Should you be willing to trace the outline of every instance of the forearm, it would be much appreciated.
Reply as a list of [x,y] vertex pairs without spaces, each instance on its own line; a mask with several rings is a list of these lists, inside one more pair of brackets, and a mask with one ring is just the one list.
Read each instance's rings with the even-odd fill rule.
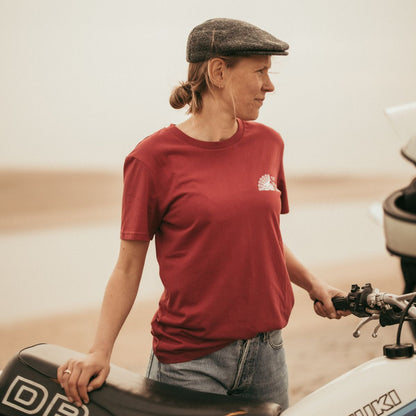
[[100,387],[104,382],[110,371],[110,359],[114,344],[120,330],[134,302],[140,282],[148,246],[148,241],[128,241],[122,240],[120,244],[120,251],[116,266],[110,278],[106,288],[97,330],[95,340],[89,354],[81,359],[70,359],[59,367],[57,371],[57,378],[64,389],[70,402],[74,402],[78,406],[89,401],[88,392]]
[[294,255],[285,245],[285,253],[286,265],[290,279],[295,284],[307,291],[311,299],[314,300],[314,308],[317,314],[324,317],[333,318],[340,318],[343,313],[336,312],[332,304],[332,297],[345,295],[343,292],[331,286],[314,276]]
[[285,254],[286,265],[291,282],[309,292],[311,291],[316,281],[316,277],[300,262],[286,245],[284,246]]
[[[115,341],[134,303],[138,291],[144,264],[148,243],[144,242],[121,242],[120,256],[108,282],[105,292],[94,342],[89,352],[95,352],[99,351],[109,358],[111,354]],[[133,256],[131,250],[137,250]]]
[[102,351],[106,356],[110,357],[115,341],[133,305],[138,289],[138,284],[131,279],[125,276],[119,276],[115,270],[110,278],[106,288],[102,305],[95,338],[94,342],[89,352]]

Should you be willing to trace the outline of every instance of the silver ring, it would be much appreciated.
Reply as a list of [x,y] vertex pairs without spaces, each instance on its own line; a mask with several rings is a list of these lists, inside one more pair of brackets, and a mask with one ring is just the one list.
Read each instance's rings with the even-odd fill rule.
[[67,369],[62,373],[71,375],[73,373],[68,369]]

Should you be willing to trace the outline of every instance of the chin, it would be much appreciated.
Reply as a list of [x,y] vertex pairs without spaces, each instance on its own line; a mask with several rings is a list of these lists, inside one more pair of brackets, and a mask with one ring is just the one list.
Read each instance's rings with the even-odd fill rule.
[[236,118],[238,118],[245,121],[256,121],[259,116],[259,112],[254,112],[250,114],[236,114]]

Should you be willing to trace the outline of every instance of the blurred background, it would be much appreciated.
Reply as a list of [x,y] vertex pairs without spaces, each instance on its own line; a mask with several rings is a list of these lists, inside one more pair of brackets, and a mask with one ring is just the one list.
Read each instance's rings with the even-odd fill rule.
[[[186,77],[185,47],[188,34],[195,25],[213,17],[228,17],[250,21],[290,44],[289,56],[274,58],[271,78],[277,88],[264,104],[259,120],[280,132],[285,141],[285,165],[292,212],[281,221],[285,240],[294,252],[310,267],[333,284],[347,290],[351,283],[372,281],[382,289],[401,291],[402,283],[396,259],[386,254],[379,205],[392,191],[407,184],[414,176],[414,168],[399,155],[404,138],[399,138],[383,110],[416,100],[416,2],[412,0],[309,0],[219,1],[201,2],[184,0],[143,2],[135,0],[0,0],[0,367],[22,346],[42,341],[53,342],[86,351],[90,344],[104,287],[118,254],[123,159],[142,138],[167,125],[184,120],[186,113],[169,108],[168,97],[173,87]],[[355,364],[381,352],[366,340],[360,344],[350,339],[355,320],[336,325],[313,318],[306,294],[299,292],[291,326],[287,330],[288,360],[294,376],[291,391],[293,401]],[[143,372],[150,348],[149,325],[161,288],[152,245],[145,270],[138,305],[122,333],[114,357],[118,364]],[[314,346],[331,350],[325,357],[339,364],[322,374],[322,362],[313,354]],[[306,361],[311,369],[308,383],[295,377]],[[308,354],[298,349],[307,331],[313,331]],[[336,330],[343,341],[336,347],[332,341]],[[369,214],[374,206],[379,219]],[[345,344],[350,352],[346,360]]]
[[121,160],[140,139],[167,124],[183,120],[184,114],[170,108],[167,102],[170,90],[186,76],[185,48],[187,35],[194,26],[209,18],[221,16],[246,20],[269,31],[290,44],[290,55],[277,60],[275,67],[276,92],[269,99],[261,114],[261,121],[275,126],[287,141],[286,168],[290,173],[391,173],[403,168],[397,157],[397,147],[391,129],[383,115],[383,108],[413,101],[416,87],[415,3],[411,0],[371,0],[263,1],[254,3],[242,0],[237,6],[234,2],[214,0],[207,2],[158,0],[144,4],[134,0],[73,0],[69,2],[52,0],[1,0],[1,66],[0,70],[1,106],[1,135],[0,162],[2,167],[106,169],[119,169]]

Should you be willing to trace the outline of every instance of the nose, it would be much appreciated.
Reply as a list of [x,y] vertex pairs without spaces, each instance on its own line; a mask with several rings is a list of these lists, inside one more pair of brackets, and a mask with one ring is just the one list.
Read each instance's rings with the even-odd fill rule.
[[263,86],[263,91],[268,92],[273,92],[275,89],[275,87],[270,78],[269,74],[268,73],[264,81]]

